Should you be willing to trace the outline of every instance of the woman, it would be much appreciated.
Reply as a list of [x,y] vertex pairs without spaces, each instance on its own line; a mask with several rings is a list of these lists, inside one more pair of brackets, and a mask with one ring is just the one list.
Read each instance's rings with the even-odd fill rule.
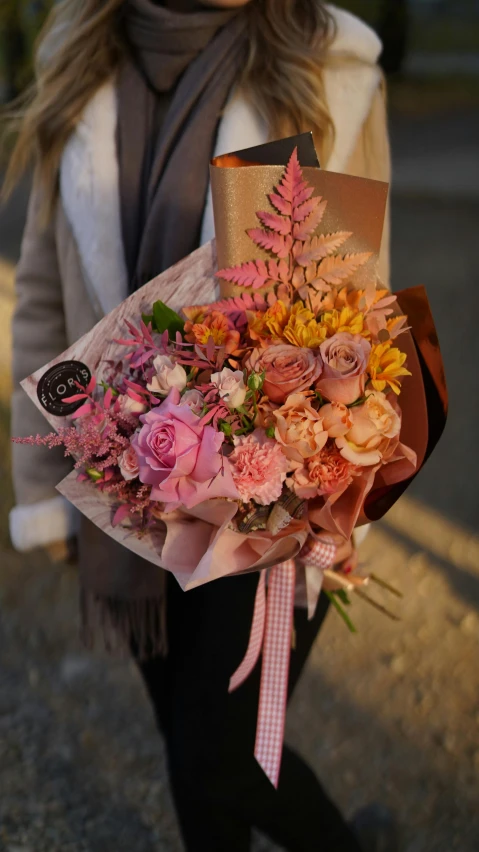
[[[55,11],[39,50],[37,87],[24,115],[11,169],[17,175],[33,154],[36,174],[17,277],[17,306],[14,321],[14,370],[16,383],[61,352],[132,291],[213,236],[213,219],[207,187],[210,156],[259,144],[275,137],[312,129],[324,167],[388,181],[389,162],[382,80],[376,63],[381,47],[376,35],[351,15],[313,0],[187,0],[65,0]],[[79,540],[84,627],[88,636],[97,619],[107,633],[122,632],[137,658],[166,741],[173,794],[187,850],[232,852],[249,849],[251,826],[256,826],[288,850],[360,850],[358,843],[308,766],[287,747],[284,751],[279,789],[275,792],[253,758],[259,679],[258,669],[232,696],[227,693],[228,680],[245,653],[258,577],[254,574],[216,582],[186,594],[149,563],[141,562],[83,520]],[[65,458],[39,448],[14,449],[14,475],[18,504],[11,513],[11,538],[20,551],[41,545],[57,553],[78,529],[70,507],[55,492],[55,485],[69,469]],[[294,688],[327,609],[322,601],[312,622],[299,611],[295,618],[297,640],[291,663],[290,694]],[[13,430],[16,435],[43,432],[45,421],[19,389],[13,401]],[[387,278],[387,234],[381,258],[383,280]]]

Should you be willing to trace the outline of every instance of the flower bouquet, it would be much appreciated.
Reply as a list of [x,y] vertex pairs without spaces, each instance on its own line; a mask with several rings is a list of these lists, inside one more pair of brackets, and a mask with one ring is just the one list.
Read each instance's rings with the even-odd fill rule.
[[[288,613],[278,645],[264,648],[265,679],[280,658],[286,671],[295,588],[304,590],[312,613],[323,581],[341,612],[346,590],[359,588],[367,578],[352,577],[344,566],[334,569],[337,535],[348,540],[356,526],[387,508],[396,487],[410,480],[427,454],[426,408],[423,371],[410,331],[411,319],[402,311],[396,297],[376,282],[376,266],[386,194],[385,185],[301,166],[294,147],[285,167],[252,165],[231,156],[211,166],[220,270],[215,273],[215,247],[207,245],[135,293],[58,359],[25,381],[24,386],[57,430],[47,436],[19,440],[63,447],[74,459],[75,470],[58,486],[60,491],[101,528],[138,554],[173,572],[185,590],[221,576],[269,568],[270,621],[283,610]],[[274,784],[278,781],[280,747],[272,748],[268,731],[271,717],[284,712],[285,674],[259,719],[256,755]],[[251,643],[244,662],[232,679],[232,689],[246,677],[259,656],[258,625],[264,619],[266,571],[261,572]],[[222,280],[224,297],[215,300],[215,278]],[[256,197],[269,207],[256,214]],[[411,386],[405,407],[401,402],[409,382]],[[300,555],[298,578],[293,558]]]

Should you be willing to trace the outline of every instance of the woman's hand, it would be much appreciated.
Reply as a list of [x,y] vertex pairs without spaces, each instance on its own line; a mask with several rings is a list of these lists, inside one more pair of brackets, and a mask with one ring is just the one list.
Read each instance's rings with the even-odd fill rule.
[[318,539],[324,539],[329,543],[334,542],[337,548],[334,566],[344,569],[354,570],[356,568],[358,559],[356,550],[353,539],[346,540],[338,534],[331,533],[324,530],[318,533]]

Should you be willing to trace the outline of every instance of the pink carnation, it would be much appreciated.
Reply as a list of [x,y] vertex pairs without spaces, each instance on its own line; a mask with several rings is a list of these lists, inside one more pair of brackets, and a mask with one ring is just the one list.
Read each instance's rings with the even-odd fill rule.
[[234,482],[242,500],[246,502],[252,499],[264,506],[275,501],[280,497],[284,480],[289,469],[289,462],[283,453],[279,444],[274,440],[267,437],[264,429],[256,429],[253,433],[246,436],[234,437],[235,448],[229,458]]

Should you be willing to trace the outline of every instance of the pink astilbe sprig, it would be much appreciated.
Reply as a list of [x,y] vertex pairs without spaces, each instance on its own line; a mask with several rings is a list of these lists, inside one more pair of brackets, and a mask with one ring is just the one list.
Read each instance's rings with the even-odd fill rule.
[[77,421],[77,426],[60,427],[57,433],[51,433],[45,436],[31,436],[27,438],[13,438],[14,442],[53,448],[62,445],[65,451],[65,456],[72,456],[75,460],[74,467],[88,469],[92,468],[99,473],[117,465],[119,456],[129,445],[129,438],[119,430],[119,424],[112,413],[113,391],[110,387],[101,399],[97,400],[92,395],[96,388],[96,380],[94,376],[86,388],[77,383],[80,392],[64,398],[62,402],[85,402],[70,416]]
[[60,446],[64,447],[66,456],[72,456],[75,460],[74,468],[94,468],[98,470],[116,463],[118,457],[129,444],[129,439],[120,434],[114,424],[107,430],[107,434],[99,434],[98,425],[90,419],[84,421],[81,426],[81,430],[73,426],[59,428],[58,433],[50,433],[44,436],[39,435],[22,438],[11,438],[14,443],[48,447],[50,449]]

